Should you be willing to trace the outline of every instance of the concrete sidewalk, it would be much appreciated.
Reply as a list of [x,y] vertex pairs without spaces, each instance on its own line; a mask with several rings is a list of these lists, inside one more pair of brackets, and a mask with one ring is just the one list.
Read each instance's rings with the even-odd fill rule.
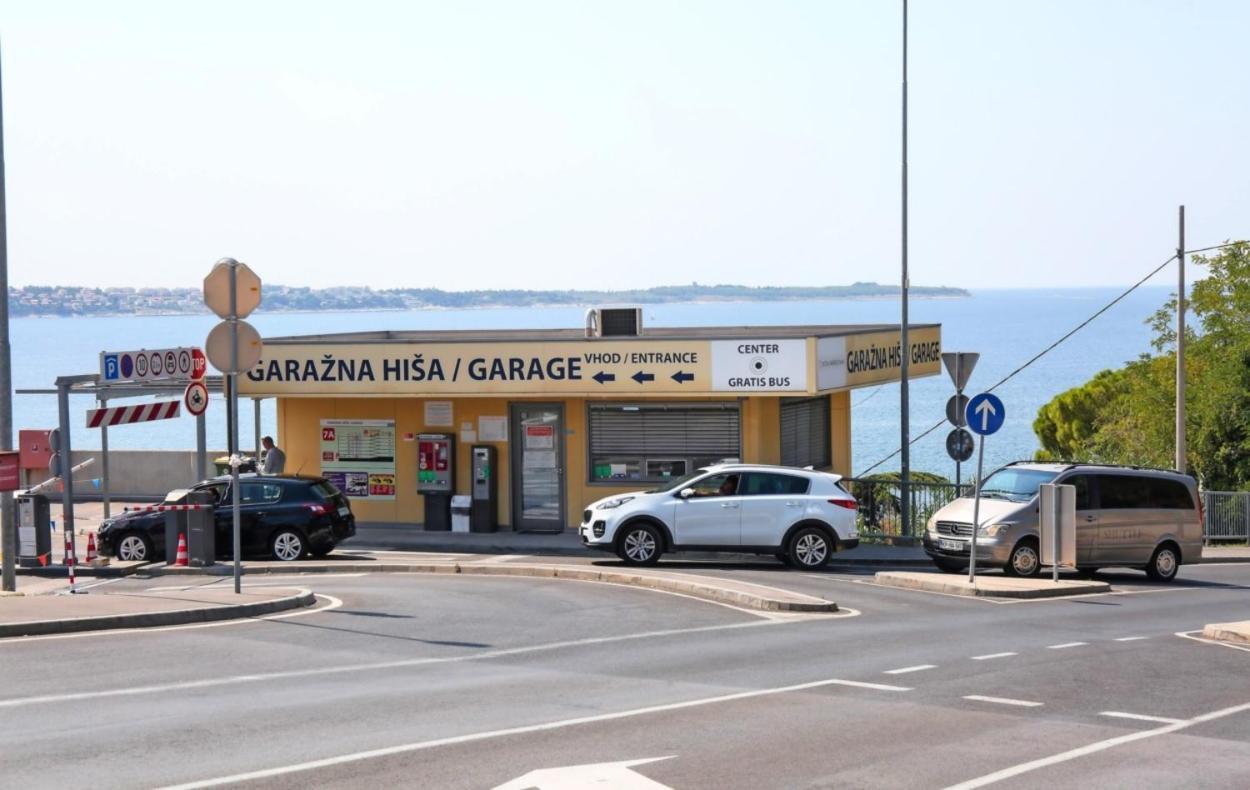
[[295,588],[279,588],[245,589],[237,596],[231,588],[192,589],[112,593],[96,590],[81,594],[6,595],[0,598],[0,638],[69,633],[100,630],[178,625],[258,616],[312,605],[316,599],[311,593]]
[[979,576],[971,583],[966,576],[939,572],[880,572],[875,575],[876,583],[888,586],[954,595],[983,597],[1033,599],[1111,592],[1111,584],[1096,581],[1063,579],[1055,582],[1048,578],[1022,578],[1002,576]]
[[1232,642],[1244,645],[1250,645],[1250,620],[1237,622],[1209,624],[1204,627],[1202,634],[1204,638],[1225,642]]

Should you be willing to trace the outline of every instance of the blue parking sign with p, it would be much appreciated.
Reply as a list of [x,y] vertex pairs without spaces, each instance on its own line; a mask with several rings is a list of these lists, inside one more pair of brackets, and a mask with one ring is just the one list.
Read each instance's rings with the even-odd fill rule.
[[103,360],[103,375],[106,380],[116,380],[120,378],[120,362],[117,354],[105,354]]

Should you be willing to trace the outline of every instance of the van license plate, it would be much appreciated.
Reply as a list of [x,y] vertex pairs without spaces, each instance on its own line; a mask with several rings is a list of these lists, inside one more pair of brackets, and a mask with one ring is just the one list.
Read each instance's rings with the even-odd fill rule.
[[967,550],[966,546],[966,542],[957,540],[939,539],[939,549],[950,551],[963,552]]
[[346,506],[340,506],[337,511],[340,516],[346,516],[350,515],[350,508]]

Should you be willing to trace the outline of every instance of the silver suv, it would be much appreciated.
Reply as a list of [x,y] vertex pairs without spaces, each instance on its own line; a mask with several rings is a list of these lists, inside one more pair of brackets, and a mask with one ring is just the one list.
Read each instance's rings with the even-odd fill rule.
[[[977,539],[978,565],[984,561],[1003,567],[1009,576],[1034,576],[1040,571],[1038,494],[1041,483],[1069,484],[1076,487],[1077,529],[1077,569],[1089,574],[1109,565],[1142,568],[1153,580],[1172,581],[1181,564],[1200,562],[1202,547],[1202,515],[1196,482],[1192,477],[1172,471],[1093,464],[1051,464],[1016,462],[996,470],[981,483],[980,524]],[[964,496],[943,507],[930,518],[923,541],[925,551],[942,571],[957,572],[968,566],[974,499]]]

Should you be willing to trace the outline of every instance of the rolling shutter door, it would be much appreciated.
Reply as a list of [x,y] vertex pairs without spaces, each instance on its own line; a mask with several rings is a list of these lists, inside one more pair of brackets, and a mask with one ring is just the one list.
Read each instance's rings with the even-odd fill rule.
[[781,465],[797,467],[812,466],[818,469],[831,468],[830,403],[828,395],[814,398],[796,399],[783,399],[780,410]]
[[662,457],[711,459],[736,458],[740,456],[740,412],[736,404],[685,405],[647,405],[629,406],[591,405],[589,415],[589,438],[592,457],[620,456],[646,458]]

